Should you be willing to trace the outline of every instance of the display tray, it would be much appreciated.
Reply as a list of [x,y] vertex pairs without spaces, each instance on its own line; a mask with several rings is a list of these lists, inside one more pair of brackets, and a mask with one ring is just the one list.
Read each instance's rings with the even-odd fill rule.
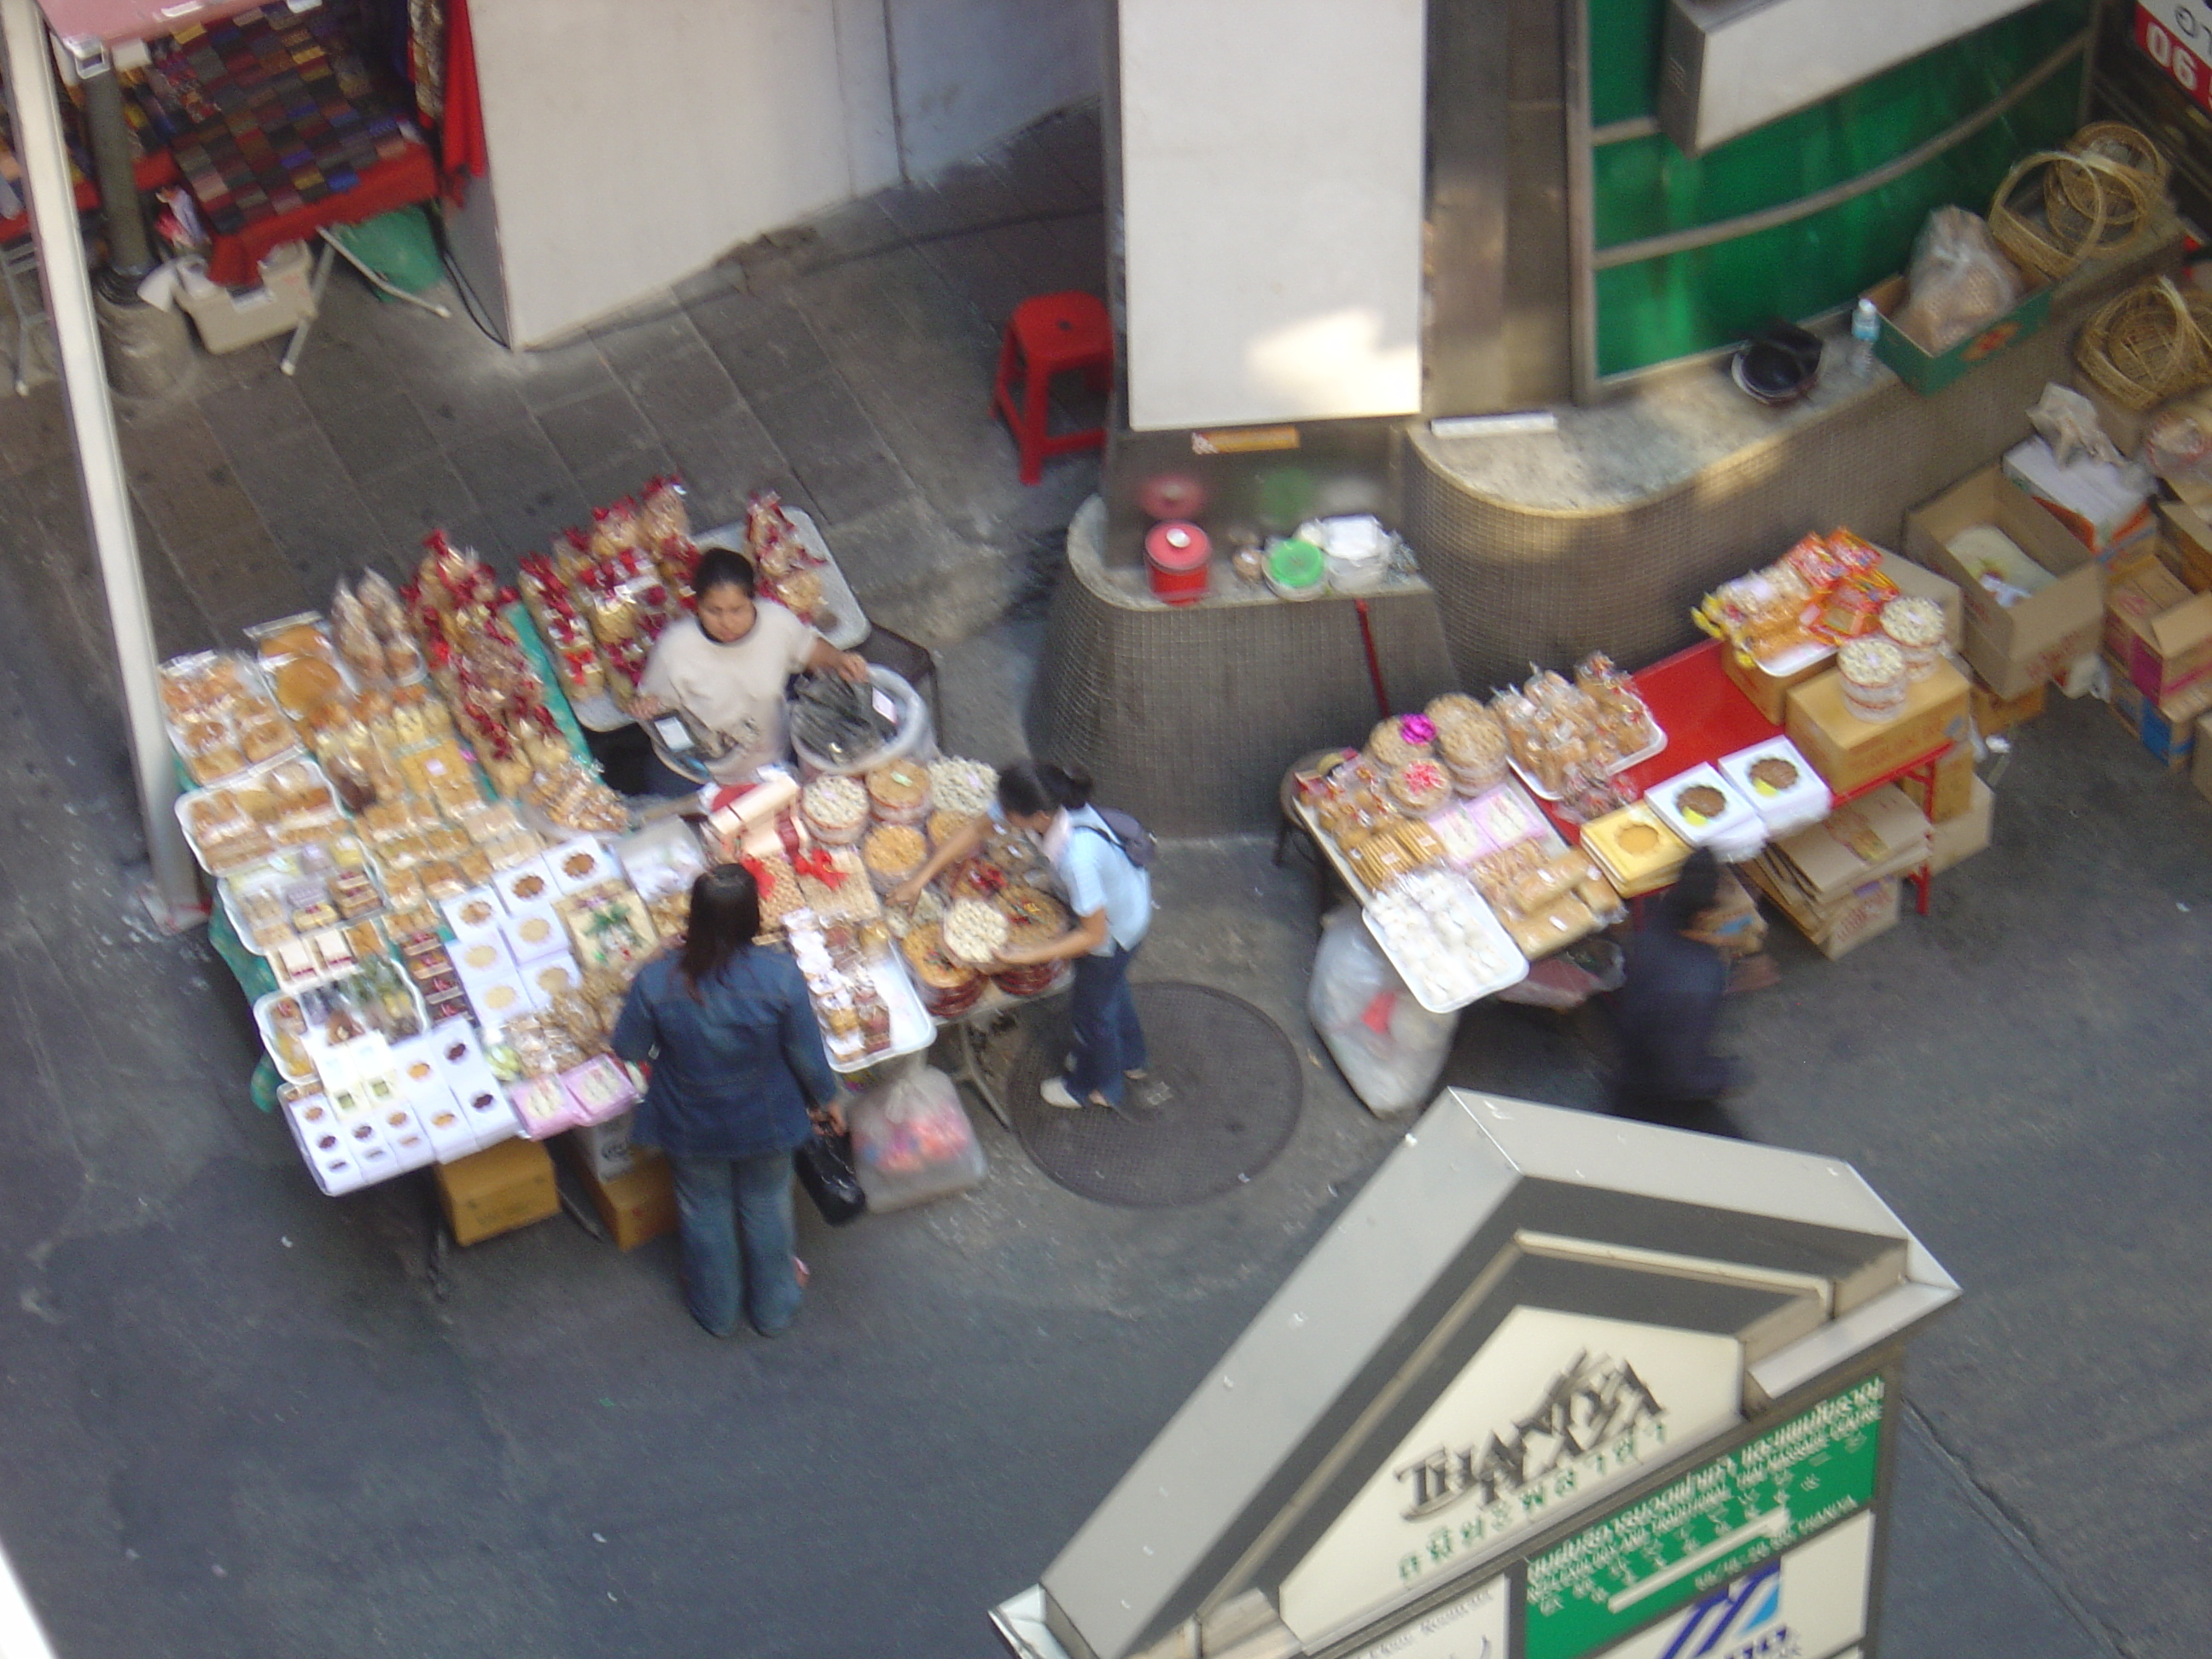
[[[1389,890],[1362,908],[1363,920],[1372,937],[1424,1010],[1437,1013],[1450,1013],[1522,981],[1529,972],[1529,963],[1473,884],[1458,872],[1430,868],[1401,878]],[[1405,924],[1394,919],[1401,902],[1407,910],[1436,914],[1432,884],[1443,882],[1455,884],[1454,898],[1477,923],[1475,940],[1468,952],[1479,962],[1457,985],[1443,986],[1412,953]]]
[[825,1049],[832,1069],[843,1075],[860,1072],[886,1061],[927,1049],[934,1041],[937,1027],[921,1001],[921,997],[896,948],[866,963],[870,975],[881,994],[890,1018],[889,1046],[881,1051],[869,1052],[857,1048],[841,1051],[824,1031]]
[[[1668,742],[1668,734],[1654,716],[1651,722],[1657,734],[1653,742],[1644,748],[1612,763],[1604,769],[1604,775],[1608,779],[1616,776],[1656,757],[1666,750]],[[1516,758],[1508,761],[1514,773],[1534,796],[1544,801],[1556,803],[1565,798],[1547,791],[1522,768]]]
[[331,833],[354,834],[350,819],[343,814],[337,796],[319,763],[309,756],[295,755],[272,758],[213,785],[181,793],[174,799],[173,811],[185,840],[204,872],[219,877],[242,872],[266,861],[289,845],[275,843],[240,860],[212,864],[192,828],[191,809],[200,799],[246,787],[277,767],[305,767],[328,795],[334,820]]
[[[272,947],[246,925],[237,902],[234,886],[250,884],[252,879],[272,866],[290,862],[291,869],[287,879],[297,878],[300,872],[289,852],[274,855],[258,864],[246,866],[216,878],[218,901],[241,945],[255,956],[267,959]],[[363,870],[379,894],[380,902],[375,909],[342,920],[338,926],[348,927],[364,921],[380,921],[388,912],[381,878],[375,871],[372,857]],[[304,937],[293,929],[285,939],[274,943],[283,944]]]
[[[823,605],[832,615],[827,625],[817,622],[817,629],[830,644],[840,650],[853,650],[868,637],[872,627],[811,515],[786,502],[784,511],[804,546],[818,562],[817,569],[823,588]],[[748,556],[744,522],[738,521],[696,534],[693,539],[699,547],[720,547]]]

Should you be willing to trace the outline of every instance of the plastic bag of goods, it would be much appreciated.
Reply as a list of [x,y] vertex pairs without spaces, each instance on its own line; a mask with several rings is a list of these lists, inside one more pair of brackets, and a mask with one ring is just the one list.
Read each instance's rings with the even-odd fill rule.
[[1456,1027],[1456,1013],[1434,1013],[1421,1007],[1369,933],[1356,907],[1343,904],[1325,917],[1309,995],[1309,1016],[1352,1088],[1370,1111],[1383,1117],[1417,1110],[1428,1102],[1442,1073]]
[[1999,249],[1986,224],[1978,216],[1954,205],[1934,209],[1917,239],[1909,270],[1909,298],[1895,317],[1896,325],[1929,353],[1940,355],[2013,306],[2024,290],[2019,272]]
[[950,1077],[933,1067],[918,1067],[860,1096],[845,1112],[860,1181],[872,1212],[886,1212],[968,1190],[981,1182],[987,1172],[987,1161]]

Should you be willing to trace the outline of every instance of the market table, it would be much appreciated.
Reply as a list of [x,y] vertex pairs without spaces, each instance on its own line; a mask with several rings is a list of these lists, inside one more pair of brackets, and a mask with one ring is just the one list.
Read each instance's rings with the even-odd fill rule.
[[[1668,740],[1662,753],[1619,775],[1641,794],[1684,772],[1786,734],[1784,728],[1766,720],[1723,670],[1722,641],[1708,639],[1632,675],[1633,684]],[[1936,788],[1936,768],[1950,747],[1948,741],[1844,793],[1832,793],[1832,810],[1893,783],[1911,782],[1920,786],[1922,807],[1932,814]],[[1918,914],[1929,913],[1931,872],[1924,865],[1908,877],[1915,887]],[[1580,828],[1545,802],[1546,812],[1570,841],[1579,843]]]

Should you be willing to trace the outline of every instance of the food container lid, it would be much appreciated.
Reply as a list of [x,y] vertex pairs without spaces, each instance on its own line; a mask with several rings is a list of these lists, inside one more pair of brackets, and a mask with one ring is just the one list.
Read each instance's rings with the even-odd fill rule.
[[1881,611],[1881,623],[1883,633],[1901,645],[1917,648],[1932,647],[1942,642],[1946,625],[1941,607],[1934,601],[1923,597],[1905,597],[1890,601]]
[[1291,538],[1276,544],[1268,556],[1268,574],[1278,584],[1291,587],[1311,586],[1322,581],[1325,572],[1325,557],[1321,549],[1310,542]]
[[1205,532],[1197,526],[1182,520],[1154,525],[1146,538],[1147,557],[1154,566],[1164,571],[1188,572],[1203,567],[1210,557],[1210,544]]
[[1853,640],[1839,647],[1837,665],[1844,681],[1855,686],[1879,689],[1887,688],[1907,672],[1903,655],[1893,643],[1878,637]]

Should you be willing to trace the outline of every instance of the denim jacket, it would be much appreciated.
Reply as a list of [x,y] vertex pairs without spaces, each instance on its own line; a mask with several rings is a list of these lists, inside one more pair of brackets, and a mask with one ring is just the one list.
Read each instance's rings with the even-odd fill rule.
[[838,1093],[803,978],[793,958],[781,950],[755,946],[740,951],[694,1000],[672,954],[648,963],[634,981],[613,1034],[611,1048],[626,1060],[653,1062],[645,1098],[637,1110],[633,1138],[676,1157],[748,1158],[788,1151],[805,1142],[811,1131],[807,1106],[827,1104]]

